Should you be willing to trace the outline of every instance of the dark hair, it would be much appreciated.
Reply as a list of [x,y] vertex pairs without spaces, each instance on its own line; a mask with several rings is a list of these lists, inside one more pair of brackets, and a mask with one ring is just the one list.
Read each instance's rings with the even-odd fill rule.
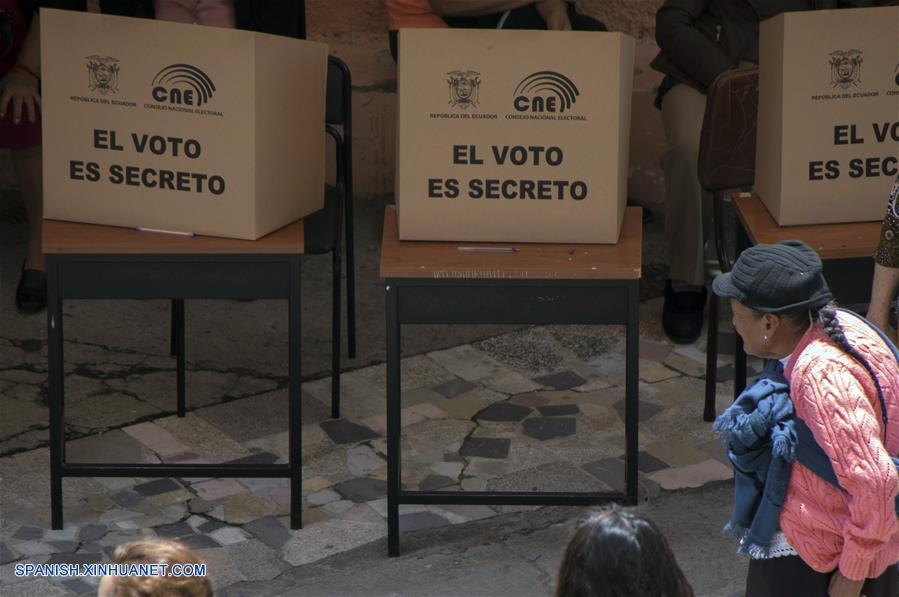
[[693,597],[693,591],[676,561],[665,538],[653,522],[634,511],[613,507],[592,515],[580,525],[567,547],[559,572],[556,597]]
[[[840,323],[837,318],[836,304],[832,302],[822,307],[814,309],[803,309],[773,314],[778,316],[794,327],[798,327],[816,320],[820,322],[827,337],[839,348],[864,367],[872,379],[876,389],[881,409],[881,416],[885,429],[887,424],[887,411],[882,389],[876,374],[865,356],[850,344]],[[753,310],[755,316],[760,319],[764,314]]]

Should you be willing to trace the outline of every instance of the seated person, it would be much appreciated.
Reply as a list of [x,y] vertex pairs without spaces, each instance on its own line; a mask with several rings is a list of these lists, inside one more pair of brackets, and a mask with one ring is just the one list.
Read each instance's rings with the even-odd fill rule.
[[605,25],[593,18],[576,12],[573,1],[567,0],[385,0],[389,19],[390,52],[397,60],[397,31],[401,28],[418,28],[439,27],[566,30],[607,31]]
[[148,11],[148,16],[155,14],[155,19],[162,20],[239,29],[292,37],[299,37],[301,32],[299,22],[306,17],[300,13],[300,5],[294,0],[154,0],[152,4],[153,11]]
[[161,20],[221,27],[228,28],[235,28],[234,0],[154,0],[156,19]]
[[787,11],[872,6],[885,0],[716,0],[666,0],[656,14],[656,39],[661,50],[651,66],[665,75],[655,105],[660,108],[668,147],[662,158],[666,192],[666,230],[670,271],[665,290],[662,322],[665,333],[674,343],[691,343],[700,337],[707,294],[705,287],[705,239],[711,238],[711,195],[702,189],[697,176],[699,142],[706,101],[706,91],[718,75],[742,64],[758,64],[759,22]]

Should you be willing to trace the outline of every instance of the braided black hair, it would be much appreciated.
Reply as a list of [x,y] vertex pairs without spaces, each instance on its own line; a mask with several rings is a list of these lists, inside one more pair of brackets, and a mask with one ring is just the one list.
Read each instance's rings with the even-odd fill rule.
[[835,305],[831,303],[819,310],[818,319],[822,325],[825,333],[835,344],[865,368],[870,375],[876,388],[881,408],[881,416],[885,429],[887,425],[887,415],[886,406],[882,389],[876,374],[865,356],[850,344],[840,323],[837,318],[837,311]]

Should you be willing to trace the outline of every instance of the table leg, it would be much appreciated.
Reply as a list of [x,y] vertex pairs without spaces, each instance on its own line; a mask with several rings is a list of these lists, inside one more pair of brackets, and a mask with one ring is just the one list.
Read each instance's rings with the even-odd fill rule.
[[185,417],[186,405],[185,366],[185,305],[183,299],[176,299],[172,301],[173,319],[173,340],[177,366],[177,417]]
[[747,383],[747,356],[744,349],[742,338],[736,333],[735,346],[735,369],[734,392],[735,401],[746,387]]
[[50,465],[51,487],[51,529],[58,530],[63,528],[62,466],[65,460],[64,386],[63,339],[63,327],[61,302],[58,284],[58,272],[59,266],[57,258],[48,254],[47,264],[48,298],[47,304],[48,332],[48,374],[50,413]]
[[288,307],[289,347],[288,361],[289,381],[289,405],[288,420],[290,479],[290,529],[302,529],[302,480],[301,369],[301,340],[300,263],[299,256],[291,259],[290,265],[291,279]]
[[400,452],[401,422],[400,361],[401,354],[400,337],[400,325],[398,315],[398,288],[388,280],[386,287],[387,391],[387,433],[388,473],[388,556],[395,557],[399,555],[399,495],[401,488],[401,456]]
[[703,420],[707,422],[715,421],[716,413],[716,405],[718,346],[719,308],[719,297],[710,291],[708,308],[708,321],[706,366],[705,395]]
[[[734,366],[735,370],[734,389],[734,398],[735,400],[746,387],[747,373],[747,356],[744,350],[742,339],[735,331],[735,349]],[[745,229],[737,218],[736,230],[737,258],[742,251],[750,246],[750,242]]]
[[170,329],[170,356],[177,356],[177,335],[178,327],[176,311],[176,301],[174,298],[171,302]]
[[636,504],[638,499],[638,432],[639,410],[638,388],[639,380],[639,285],[636,281],[628,285],[628,315],[626,329],[626,372],[625,417],[626,469],[625,473],[627,501],[631,504]]

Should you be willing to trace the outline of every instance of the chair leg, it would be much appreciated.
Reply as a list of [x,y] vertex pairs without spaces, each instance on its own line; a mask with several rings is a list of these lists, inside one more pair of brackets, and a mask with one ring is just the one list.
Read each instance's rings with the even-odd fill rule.
[[[739,334],[735,333],[734,374],[735,374],[734,385],[734,398],[736,399],[746,386],[747,376],[747,356],[744,349],[743,341]],[[737,252],[737,259],[742,251],[751,246],[750,240],[745,229],[737,217],[735,220]]]
[[332,254],[332,355],[331,410],[332,418],[336,419],[340,417],[340,367],[341,349],[340,344],[341,296],[341,257],[339,251],[336,247]]
[[724,231],[724,191],[718,190],[713,193],[713,217],[714,239],[717,257],[720,269],[722,273],[726,273],[730,271],[732,267],[732,262],[728,253]]
[[734,399],[738,398],[741,392],[746,388],[747,378],[747,356],[744,350],[742,338],[737,334],[735,334],[736,338],[735,343],[735,360]]
[[184,417],[186,410],[185,364],[185,305],[183,299],[176,299],[172,301],[172,317],[174,332],[172,335],[175,348],[174,351],[176,358],[177,416]]
[[356,305],[354,251],[354,225],[352,196],[347,196],[345,203],[345,218],[346,270],[347,298],[347,324],[348,354],[349,358],[356,358]]
[[719,297],[711,292],[708,308],[706,373],[705,378],[705,399],[703,415],[703,420],[707,422],[715,421],[716,413],[716,400],[718,345]]

